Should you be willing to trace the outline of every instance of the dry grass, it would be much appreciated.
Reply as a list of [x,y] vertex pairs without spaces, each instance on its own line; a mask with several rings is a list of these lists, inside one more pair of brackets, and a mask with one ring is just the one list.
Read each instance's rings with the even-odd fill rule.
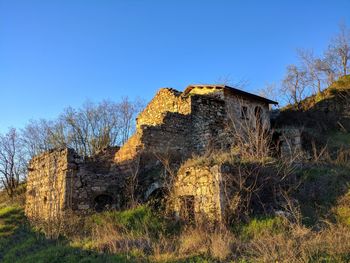
[[115,222],[109,221],[111,222],[106,221],[103,225],[95,225],[92,230],[91,240],[94,248],[100,252],[113,253],[126,253],[138,251],[142,254],[149,254],[151,247],[151,243],[149,235],[145,234],[141,236],[126,230],[119,226],[116,226]]
[[[68,237],[74,247],[97,251],[103,253],[117,255],[125,255],[129,258],[136,258],[140,261],[163,262],[185,262],[191,258],[204,259],[208,262],[293,262],[350,262],[350,227],[342,222],[325,224],[317,230],[304,226],[298,222],[293,223],[285,218],[276,217],[269,219],[254,219],[247,226],[245,231],[232,231],[224,227],[208,227],[208,225],[188,226],[179,232],[169,233],[159,229],[159,233],[155,236],[152,232],[147,230],[150,226],[144,225],[137,226],[145,230],[141,232],[134,231],[124,226],[115,217],[103,217],[103,221],[83,225],[84,229],[75,229],[76,233],[70,232]],[[73,226],[73,221],[69,224]],[[80,234],[85,231],[85,235]]]
[[344,262],[344,259],[349,259],[350,245],[350,229],[342,225],[332,225],[320,232],[315,232],[306,227],[293,225],[288,232],[271,235],[267,233],[251,241],[247,252],[251,252],[250,258],[258,262],[308,262],[313,261],[318,262],[322,259],[328,262]]
[[210,235],[210,253],[212,257],[218,260],[222,261],[230,257],[234,252],[234,245],[238,243],[235,236],[227,229],[225,228],[220,229],[222,230],[218,230],[214,232]]
[[207,231],[203,231],[203,229],[199,228],[189,228],[184,231],[179,238],[179,253],[182,254],[189,255],[193,254],[193,253],[198,255],[203,254],[208,254],[209,250],[209,242],[208,235]]
[[201,225],[203,226],[193,227],[189,228],[182,232],[179,238],[179,248],[178,250],[180,254],[189,256],[198,255],[210,256],[210,257],[220,261],[222,261],[228,258],[232,255],[233,251],[233,246],[236,242],[236,238],[231,231],[224,227],[221,227],[217,229],[209,230],[207,226]]

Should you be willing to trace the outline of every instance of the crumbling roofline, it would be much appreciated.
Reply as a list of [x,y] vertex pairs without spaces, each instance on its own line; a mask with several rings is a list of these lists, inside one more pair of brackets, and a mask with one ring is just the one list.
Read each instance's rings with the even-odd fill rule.
[[251,98],[252,99],[264,102],[270,104],[278,105],[278,102],[259,96],[242,90],[238,89],[225,85],[212,85],[200,84],[198,85],[190,85],[186,88],[182,94],[184,96],[185,96],[190,93],[192,89],[197,88],[219,89],[226,90],[231,93],[242,96]]

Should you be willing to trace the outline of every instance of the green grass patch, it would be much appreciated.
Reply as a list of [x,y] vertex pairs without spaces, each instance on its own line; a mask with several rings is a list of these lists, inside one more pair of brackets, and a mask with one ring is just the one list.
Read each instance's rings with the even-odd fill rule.
[[240,238],[243,240],[247,240],[261,236],[261,235],[266,233],[277,234],[286,231],[286,221],[284,218],[275,216],[277,217],[261,217],[253,218],[249,223],[240,225],[238,230]]
[[330,147],[339,148],[349,148],[350,146],[350,133],[348,132],[335,131],[328,134],[329,142]]
[[9,263],[36,263],[45,262],[49,263],[58,262],[65,262],[69,263],[82,262],[100,263],[109,262],[135,262],[136,258],[131,255],[117,254],[113,255],[105,254],[101,254],[91,250],[87,250],[77,247],[72,247],[69,240],[61,238],[57,240],[49,240],[41,233],[34,231],[29,225],[24,215],[23,207],[17,206],[8,206],[0,209],[0,262]]
[[167,223],[165,219],[160,216],[156,213],[154,213],[150,207],[146,205],[142,205],[132,209],[121,211],[109,211],[98,214],[91,215],[92,224],[93,223],[100,225],[107,223],[113,223],[117,227],[124,229],[132,233],[137,235],[150,234],[156,236],[160,233],[165,233],[167,229]]
[[9,207],[4,207],[0,209],[0,238],[8,236],[13,234],[16,229],[25,221],[23,209],[18,206],[7,206]]
[[298,199],[303,217],[303,221],[307,226],[311,226],[325,219],[330,220],[335,220],[335,216],[332,209],[336,204],[338,199],[348,192],[350,185],[350,169],[346,167],[334,166],[325,166],[321,167],[314,167],[301,170],[300,173],[301,184],[299,187],[295,197]]

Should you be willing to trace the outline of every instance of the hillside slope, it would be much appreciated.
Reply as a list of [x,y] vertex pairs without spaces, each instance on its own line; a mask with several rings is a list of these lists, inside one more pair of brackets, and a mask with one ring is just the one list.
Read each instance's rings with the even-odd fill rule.
[[350,147],[350,74],[336,81],[322,92],[319,94],[308,97],[301,102],[298,108],[292,105],[289,105],[281,109],[273,124],[277,128],[285,126],[296,126],[301,127],[305,130],[308,141],[314,140],[319,145],[324,145],[328,144],[331,148],[338,149],[341,147]]

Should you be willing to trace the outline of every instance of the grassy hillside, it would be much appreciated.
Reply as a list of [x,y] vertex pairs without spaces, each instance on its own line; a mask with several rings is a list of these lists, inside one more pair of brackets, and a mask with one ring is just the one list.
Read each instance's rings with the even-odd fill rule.
[[350,74],[339,79],[319,94],[314,95],[307,98],[300,102],[299,107],[295,105],[289,105],[281,109],[279,114],[274,122],[274,126],[277,128],[296,125],[303,128],[305,147],[310,149],[312,141],[321,148],[326,144],[331,151],[336,151],[341,148],[350,148]]

